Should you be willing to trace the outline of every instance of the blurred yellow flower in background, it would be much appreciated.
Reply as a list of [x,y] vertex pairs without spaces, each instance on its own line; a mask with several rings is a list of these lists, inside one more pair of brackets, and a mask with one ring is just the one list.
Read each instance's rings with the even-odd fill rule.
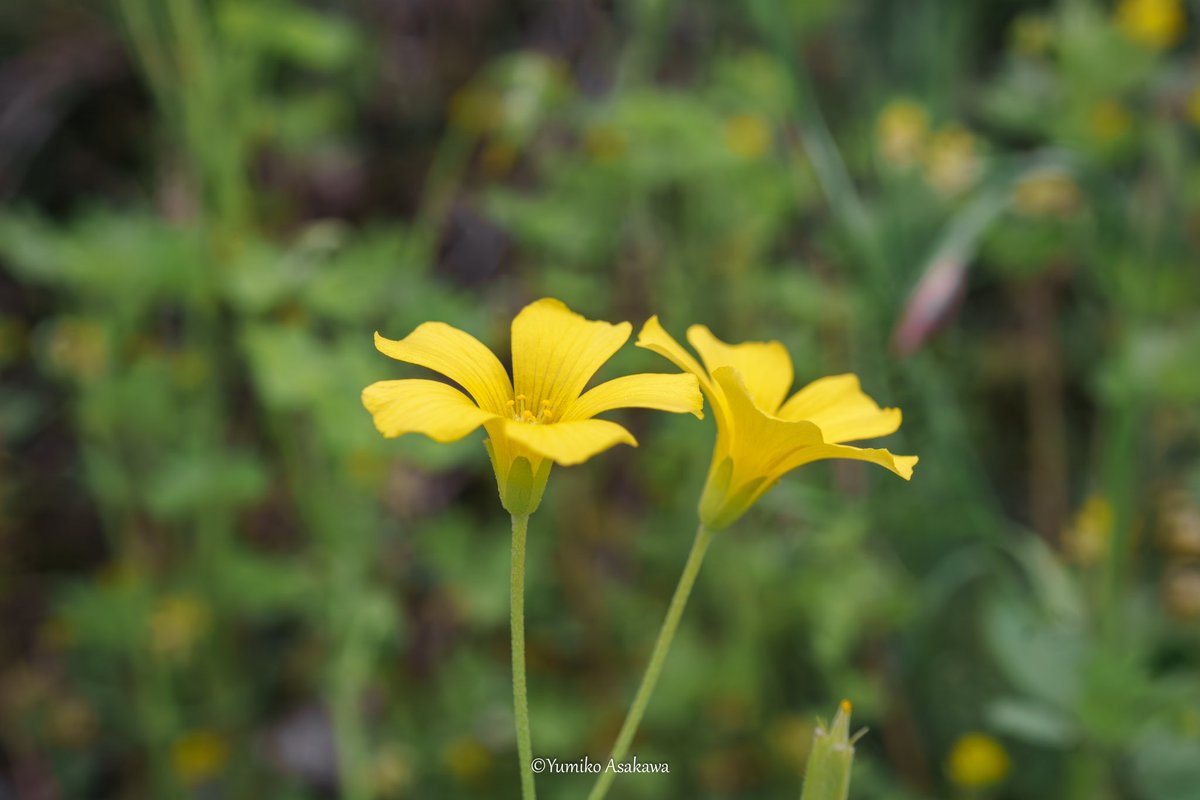
[[211,620],[210,610],[203,600],[191,594],[174,594],[162,599],[151,614],[150,623],[151,648],[158,655],[186,660],[196,645],[208,630]]
[[226,738],[210,730],[197,730],[184,735],[175,742],[172,748],[171,761],[173,771],[183,783],[193,786],[203,783],[219,775],[223,770],[229,758],[230,746]]
[[1196,86],[1189,94],[1186,103],[1186,115],[1191,124],[1200,128],[1200,86]]
[[103,327],[91,320],[77,317],[65,317],[50,323],[49,331],[44,341],[44,353],[53,367],[61,372],[81,381],[91,380],[100,376],[107,368],[109,360],[109,351],[107,335]]
[[1132,129],[1132,118],[1125,106],[1118,101],[1110,98],[1100,101],[1093,106],[1089,114],[1088,120],[1090,130],[1095,139],[1104,144],[1108,144],[1124,137]]
[[465,736],[456,739],[447,744],[442,751],[442,759],[451,774],[460,781],[466,783],[477,783],[486,777],[492,766],[492,752],[475,737]]
[[1068,559],[1083,566],[1089,566],[1098,563],[1107,552],[1112,531],[1114,516],[1112,506],[1103,495],[1093,494],[1086,499],[1062,537],[1063,547]]
[[617,408],[640,407],[702,416],[702,400],[694,376],[663,374],[642,374],[620,377],[583,391],[598,369],[618,351],[632,333],[630,324],[586,320],[557,300],[546,298],[527,305],[512,322],[513,381],[492,351],[468,333],[439,322],[423,323],[403,340],[390,340],[376,333],[376,348],[389,357],[438,371],[465,389],[466,394],[446,383],[425,379],[391,380],[374,383],[363,390],[362,399],[378,430],[389,438],[418,432],[440,442],[457,441],[482,425],[490,437],[484,442],[495,470],[502,504],[513,515],[529,515],[538,508],[552,463],[574,466],[618,444],[637,445],[635,438],[622,425],[593,417]]
[[478,85],[468,85],[454,94],[449,103],[449,124],[453,128],[467,134],[477,136],[490,132],[499,126],[503,120],[503,98],[497,91]]
[[624,133],[617,128],[607,125],[598,125],[588,129],[584,134],[583,141],[583,150],[595,161],[601,163],[609,163],[617,160],[628,150],[628,141]]
[[1167,611],[1177,618],[1190,621],[1200,618],[1200,505],[1190,490],[1175,487],[1163,493],[1158,503],[1158,541],[1167,559],[1160,586],[1162,602]]
[[1180,619],[1190,621],[1200,619],[1200,561],[1182,561],[1171,564],[1164,573],[1161,588],[1163,603],[1168,612]]
[[97,574],[97,584],[109,590],[118,590],[130,588],[140,585],[145,581],[145,570],[140,561],[129,557],[121,557],[107,563]]
[[54,741],[65,747],[80,748],[90,745],[94,741],[99,729],[99,720],[96,713],[88,703],[78,696],[59,693],[47,705],[49,731]]
[[815,725],[808,717],[796,714],[792,714],[776,719],[771,725],[768,731],[768,742],[773,755],[788,768],[799,774],[803,772],[804,766],[811,748]]
[[1154,50],[1165,50],[1179,42],[1185,32],[1186,20],[1184,8],[1180,0],[1122,0],[1116,10],[1116,23],[1119,30],[1128,38]]
[[407,747],[399,743],[384,743],[375,754],[372,766],[372,787],[381,797],[399,797],[404,796],[414,780],[413,760],[412,755]]
[[891,166],[902,169],[912,167],[920,161],[929,137],[929,118],[923,107],[910,99],[896,99],[886,105],[876,120],[876,136],[878,149],[884,161]]
[[952,747],[946,763],[946,772],[951,782],[962,789],[976,790],[997,784],[1007,776],[1011,766],[1009,756],[1000,742],[985,733],[973,732],[961,736]]
[[979,175],[982,166],[975,135],[961,126],[951,126],[937,132],[932,139],[926,154],[924,176],[927,183],[943,196],[951,197],[960,194],[971,186]]
[[1169,555],[1175,557],[1200,559],[1200,505],[1187,490],[1174,489],[1164,493],[1158,504],[1158,540],[1164,551]]
[[767,154],[772,144],[772,132],[768,123],[761,115],[751,114],[738,114],[727,119],[724,124],[724,136],[727,147],[736,155],[749,160],[757,160]]
[[709,401],[717,427],[717,442],[700,505],[700,519],[712,531],[730,526],[788,471],[818,460],[837,458],[861,460],[877,464],[908,480],[918,457],[894,455],[886,450],[851,447],[842,443],[888,435],[900,428],[901,412],[896,408],[883,409],[861,391],[858,378],[850,373],[822,378],[807,385],[785,400],[793,382],[793,366],[787,350],[779,341],[728,344],[716,338],[704,325],[694,325],[687,330],[687,339],[703,361],[703,367],[663,329],[656,316],[643,326],[636,344],[661,355],[697,379]]
[[1022,178],[1014,188],[1012,201],[1014,210],[1021,215],[1032,217],[1066,217],[1078,210],[1081,199],[1079,188],[1069,173],[1057,168],[1047,168],[1032,173]]
[[1040,14],[1026,13],[1017,18],[1011,29],[1010,35],[1013,48],[1020,54],[1030,57],[1043,56],[1049,51],[1054,39],[1054,23],[1045,16]]

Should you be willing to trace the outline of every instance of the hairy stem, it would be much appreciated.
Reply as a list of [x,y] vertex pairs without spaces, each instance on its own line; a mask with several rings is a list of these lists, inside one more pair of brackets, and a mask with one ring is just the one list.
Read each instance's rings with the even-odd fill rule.
[[511,639],[514,711],[520,766],[523,800],[532,800],[537,796],[531,764],[532,756],[531,733],[529,717],[526,681],[524,617],[524,583],[526,540],[529,515],[512,515],[511,583],[510,601],[511,615]]
[[[610,755],[610,761],[620,763],[628,752],[661,673],[674,636],[713,533],[702,524],[698,528],[695,539],[653,649],[651,657],[634,700],[628,712]],[[589,796],[589,800],[598,800],[604,797],[616,775],[615,771],[603,769]]]

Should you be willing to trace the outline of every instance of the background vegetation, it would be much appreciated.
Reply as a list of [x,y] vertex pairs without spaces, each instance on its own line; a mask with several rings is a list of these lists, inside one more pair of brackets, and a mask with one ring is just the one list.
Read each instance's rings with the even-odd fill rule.
[[[706,323],[726,339],[780,338],[795,355],[799,380],[853,369],[873,396],[906,412],[892,449],[922,456],[911,485],[857,463],[820,464],[788,477],[747,519],[717,539],[634,751],[671,764],[670,775],[621,778],[614,797],[796,798],[813,719],[849,696],[863,725],[852,794],[861,798],[956,797],[1195,800],[1200,782],[1200,227],[1200,77],[1196,9],[1175,0],[992,2],[364,0],[348,3],[271,0],[7,1],[0,16],[0,798],[513,797],[518,787],[508,679],[508,527],[478,435],[452,447],[378,437],[357,396],[369,381],[415,373],[373,351],[374,329],[397,338],[430,318],[466,328],[502,351],[513,311],[547,293],[594,318]],[[556,473],[530,533],[527,631],[536,753],[571,760],[608,752],[683,560],[711,445],[711,423],[632,411],[625,416],[642,443]],[[545,797],[583,796],[590,780],[544,775]],[[629,347],[610,368],[663,369],[655,357]]]

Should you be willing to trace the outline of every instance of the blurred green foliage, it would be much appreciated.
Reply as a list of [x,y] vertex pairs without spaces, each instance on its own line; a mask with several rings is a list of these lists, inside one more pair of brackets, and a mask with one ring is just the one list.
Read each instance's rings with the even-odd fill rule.
[[[19,1],[4,10],[5,74],[17,76],[60,43],[109,42],[125,71],[42,70],[0,117],[6,208],[0,216],[0,605],[0,797],[516,797],[507,646],[507,527],[480,442],[382,441],[357,399],[363,385],[407,371],[372,350],[372,330],[399,337],[424,320],[445,320],[502,349],[513,309],[550,294],[595,318],[707,323],[726,340],[778,338],[790,348],[801,381],[852,369],[879,400],[905,409],[902,450],[923,459],[910,486],[855,464],[816,465],[783,481],[745,521],[717,538],[634,750],[642,760],[670,762],[670,775],[622,777],[614,797],[796,797],[815,713],[848,696],[870,733],[859,742],[851,797],[1196,798],[1200,769],[1200,286],[1195,261],[1200,204],[1200,94],[1195,19],[1173,0],[1037,3],[621,2],[585,13],[571,4],[298,3],[281,0],[124,0],[75,12]],[[535,753],[570,761],[608,752],[687,549],[712,424],[632,412],[627,418],[642,444],[557,473],[530,533],[527,636]],[[107,160],[80,148],[113,125],[135,133]],[[545,797],[582,795],[588,780],[544,774]],[[626,347],[610,369],[663,369],[651,356]]]

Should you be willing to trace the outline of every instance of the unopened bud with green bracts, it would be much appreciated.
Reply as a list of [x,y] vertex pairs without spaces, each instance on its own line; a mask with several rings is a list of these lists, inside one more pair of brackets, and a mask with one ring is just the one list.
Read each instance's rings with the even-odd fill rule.
[[812,748],[807,763],[801,800],[845,800],[848,796],[855,742],[865,733],[865,729],[851,736],[849,732],[851,704],[848,700],[843,700],[830,726],[826,726],[819,720],[814,735]]

